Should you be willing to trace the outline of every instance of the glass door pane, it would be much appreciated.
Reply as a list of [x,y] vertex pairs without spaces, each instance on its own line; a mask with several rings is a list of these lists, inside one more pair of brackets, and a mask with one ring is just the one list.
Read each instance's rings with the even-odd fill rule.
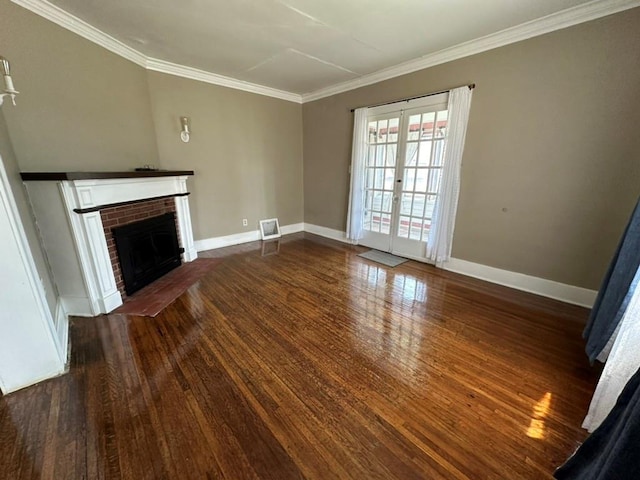
[[370,119],[368,128],[369,136],[369,144],[365,169],[365,213],[364,230],[371,232],[387,235],[391,234],[394,192],[400,116],[389,118]]
[[435,203],[440,186],[447,125],[446,96],[431,98],[416,107],[382,111],[378,114],[372,114],[368,119],[368,146],[365,167],[364,232],[359,244],[413,258],[424,259],[427,240]]
[[437,110],[420,113],[410,114],[405,130],[406,138],[402,180],[402,189],[400,194],[399,217],[397,236],[400,238],[425,242],[427,238],[433,214],[433,208],[440,184],[442,165],[442,159],[446,137],[447,110]]

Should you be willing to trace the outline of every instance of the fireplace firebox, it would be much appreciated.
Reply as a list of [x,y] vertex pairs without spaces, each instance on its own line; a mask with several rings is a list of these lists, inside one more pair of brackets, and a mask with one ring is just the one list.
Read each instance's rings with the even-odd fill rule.
[[178,242],[174,211],[165,214],[112,229],[123,278],[126,294],[130,295],[142,288],[181,264],[181,249]]

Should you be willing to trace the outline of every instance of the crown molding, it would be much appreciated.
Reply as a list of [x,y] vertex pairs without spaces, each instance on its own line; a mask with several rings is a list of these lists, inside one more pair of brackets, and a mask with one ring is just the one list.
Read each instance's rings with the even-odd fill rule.
[[216,74],[190,67],[148,57],[143,54],[86,22],[45,0],[10,0],[14,3],[104,48],[149,70],[165,73],[221,86],[258,94],[298,103],[302,101],[301,95],[272,88]]
[[216,74],[206,71],[161,60],[152,58],[148,58],[144,66],[149,70],[173,75],[217,85],[267,96],[302,104],[302,99],[301,95],[256,84]]
[[342,83],[302,95],[302,104],[400,76],[507,45],[623,11],[640,6],[640,0],[593,0],[593,1],[552,14],[482,37],[412,60]]
[[10,0],[14,3],[96,44],[114,53],[139,65],[144,67],[147,59],[143,54],[125,44],[79,18],[44,0]]
[[93,26],[45,0],[10,0],[13,2],[100,46],[149,70],[160,72],[298,103],[309,102],[441,64],[579,24],[640,6],[640,0],[596,0],[574,7],[473,40],[406,62],[355,79],[302,95],[248,82],[190,67],[148,57],[136,50]]

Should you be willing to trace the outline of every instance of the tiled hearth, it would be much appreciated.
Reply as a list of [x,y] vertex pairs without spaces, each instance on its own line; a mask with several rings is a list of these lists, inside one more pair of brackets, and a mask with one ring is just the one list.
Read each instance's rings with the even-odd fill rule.
[[159,172],[52,173],[22,173],[36,215],[36,219],[54,278],[67,314],[89,316],[110,312],[122,304],[124,290],[118,262],[113,255],[115,248],[111,234],[111,228],[170,212],[175,212],[178,237],[183,250],[182,260],[188,263],[197,257],[193,239],[186,180],[194,172]]

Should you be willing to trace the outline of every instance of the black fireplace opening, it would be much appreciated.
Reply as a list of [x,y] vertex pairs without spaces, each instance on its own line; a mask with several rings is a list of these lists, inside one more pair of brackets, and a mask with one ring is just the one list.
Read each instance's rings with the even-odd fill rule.
[[179,246],[177,235],[174,211],[165,214],[112,229],[121,268],[126,294],[130,295],[142,288],[181,264],[181,256],[182,250]]

